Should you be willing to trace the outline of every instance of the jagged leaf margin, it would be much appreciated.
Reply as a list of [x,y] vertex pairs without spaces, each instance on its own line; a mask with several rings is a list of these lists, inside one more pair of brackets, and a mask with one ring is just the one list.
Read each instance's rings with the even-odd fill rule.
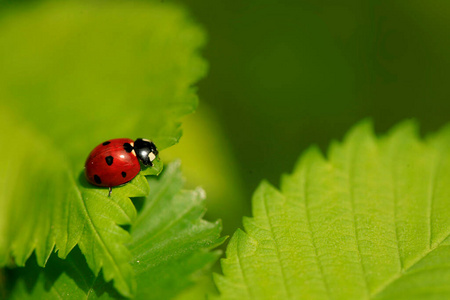
[[244,219],[245,231],[237,230],[226,250],[227,257],[221,261],[224,275],[215,275],[215,281],[221,293],[220,299],[442,299],[450,297],[450,243],[450,126],[445,128],[423,141],[418,136],[418,130],[413,122],[406,122],[394,128],[386,137],[375,138],[370,123],[364,122],[350,131],[342,144],[333,142],[326,161],[317,148],[312,148],[303,155],[292,174],[283,177],[280,192],[265,181],[260,185],[253,197],[253,217]]
[[[133,255],[129,261],[133,267],[138,283],[137,288],[136,299],[169,299],[191,284],[195,279],[195,274],[216,261],[221,252],[210,250],[222,243],[224,239],[220,237],[221,226],[220,222],[211,223],[202,219],[205,209],[204,204],[205,194],[201,189],[187,191],[182,189],[184,182],[181,176],[179,161],[166,166],[163,174],[157,179],[150,179],[151,194],[147,198],[135,224],[131,228],[131,235],[132,241],[127,245]],[[52,255],[46,268],[41,270],[35,262],[29,262],[25,268],[11,272],[15,278],[15,283],[10,295],[10,299],[58,299],[65,296],[69,296],[73,299],[115,299],[121,297],[115,293],[110,284],[105,283],[101,277],[95,277],[86,265],[84,258],[78,250],[71,252],[66,260],[61,260]]]
[[144,137],[153,139],[160,150],[175,144],[180,137],[179,118],[195,109],[197,101],[193,85],[205,72],[205,64],[196,50],[204,43],[204,34],[187,16],[184,10],[175,5],[137,1],[108,3],[77,1],[40,1],[29,5],[26,10],[12,6],[3,11],[0,24],[0,63],[3,67],[0,73],[0,138],[2,145],[0,152],[0,266],[22,266],[34,250],[38,263],[43,267],[54,249],[64,259],[77,243],[85,255],[89,266],[96,275],[102,267],[105,280],[115,279],[114,286],[125,296],[133,296],[134,284],[132,268],[128,262],[131,256],[124,244],[129,241],[129,234],[119,226],[132,223],[137,213],[129,197],[140,197],[148,194],[148,185],[142,173],[128,184],[113,191],[113,197],[107,199],[105,189],[95,189],[85,182],[82,169],[86,156],[93,147],[104,140],[117,137]]
[[[38,264],[44,266],[52,252],[56,250],[61,258],[65,258],[74,246],[78,244],[94,274],[98,274],[102,266],[104,276],[106,281],[114,279],[114,285],[123,295],[130,296],[134,294],[135,286],[134,274],[129,263],[131,255],[125,244],[130,241],[130,234],[118,225],[130,225],[136,218],[136,210],[130,197],[146,197],[149,192],[149,187],[144,175],[158,175],[162,169],[162,163],[159,159],[153,167],[144,171],[124,186],[114,188],[109,198],[107,189],[94,188],[86,182],[82,171],[75,180],[69,173],[67,165],[56,149],[48,149],[48,145],[43,145],[37,133],[32,134],[16,125],[17,134],[8,140],[18,145],[25,140],[30,148],[14,152],[14,156],[18,155],[17,161],[36,156],[26,174],[17,174],[17,178],[10,178],[15,171],[16,166],[10,162],[10,156],[0,158],[0,163],[7,167],[0,177],[1,193],[2,199],[14,199],[15,201],[1,201],[4,215],[0,224],[3,233],[0,240],[2,258],[7,258],[9,251],[14,259],[9,262],[10,266],[23,266],[30,255],[35,251]],[[25,182],[35,198],[25,198],[22,193],[26,195],[29,191],[19,192]]]

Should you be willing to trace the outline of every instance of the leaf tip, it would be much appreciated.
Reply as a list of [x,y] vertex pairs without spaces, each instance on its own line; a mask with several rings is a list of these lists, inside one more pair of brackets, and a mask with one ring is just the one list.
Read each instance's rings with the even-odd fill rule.
[[374,124],[372,119],[368,118],[367,118],[360,121],[349,130],[344,139],[344,141],[352,140],[352,139],[356,137],[360,137],[362,135],[374,136]]
[[255,194],[267,193],[266,192],[268,191],[272,191],[277,189],[268,181],[269,180],[263,179],[257,188],[255,192]]
[[258,242],[244,231],[242,229],[238,228],[231,238],[226,251],[226,258],[221,260],[222,262],[227,260],[229,257],[233,257],[236,255],[240,256],[242,254],[251,255],[255,252]]
[[271,184],[266,180],[263,180],[257,188],[253,195],[252,202],[253,211],[253,215],[256,215],[258,210],[260,210],[262,206],[265,206],[267,201],[272,202],[276,202],[284,199],[278,189],[277,189]]
[[395,125],[389,130],[388,135],[389,136],[398,136],[405,135],[418,137],[419,133],[419,124],[417,120],[412,118],[403,121]]
[[295,166],[295,169],[297,169],[304,165],[306,163],[310,163],[320,161],[324,161],[325,159],[322,152],[318,146],[317,145],[313,145],[306,149],[306,150],[300,157]]

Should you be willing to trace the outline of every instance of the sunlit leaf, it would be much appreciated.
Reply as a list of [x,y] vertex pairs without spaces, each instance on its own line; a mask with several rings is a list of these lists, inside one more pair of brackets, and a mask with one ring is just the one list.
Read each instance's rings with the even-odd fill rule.
[[[194,281],[197,273],[214,262],[218,257],[220,253],[209,250],[224,242],[220,236],[221,226],[219,222],[211,223],[201,219],[205,211],[204,203],[204,192],[200,189],[190,191],[182,189],[183,183],[178,163],[173,163],[167,167],[160,179],[150,179],[151,193],[147,198],[136,222],[131,228],[131,235],[132,241],[128,245],[132,255],[129,261],[137,278],[137,288],[136,299],[170,299]],[[58,299],[70,296],[74,299],[99,299],[120,298],[110,284],[105,283],[101,277],[95,277],[86,265],[85,259],[76,248],[64,261],[52,255],[45,269],[39,268],[32,259],[25,268],[15,271],[16,282],[10,296],[11,299]]]
[[359,124],[348,135],[343,143],[333,143],[326,160],[315,147],[302,156],[293,173],[283,177],[280,191],[264,181],[255,193],[253,200],[253,217],[244,219],[245,232],[240,230],[236,232],[227,248],[227,258],[222,261],[223,275],[217,275],[215,279],[222,299],[450,299],[450,249],[449,245],[450,219],[450,126],[423,141],[418,136],[414,123],[406,122],[397,127],[384,137],[376,139],[368,123]]
[[132,138],[143,137],[152,139],[160,150],[176,143],[180,136],[179,118],[195,109],[197,102],[193,85],[205,71],[205,64],[196,51],[204,42],[203,33],[186,15],[183,9],[167,3],[134,1],[104,3],[100,2],[74,1],[55,2],[51,1],[29,4],[18,9],[13,6],[3,11],[0,21],[0,141],[0,266],[23,266],[34,250],[38,265],[44,266],[53,250],[64,259],[77,243],[95,275],[101,270],[106,281],[114,279],[114,286],[124,296],[133,296],[135,283],[133,268],[129,262],[132,256],[125,244],[130,241],[130,234],[119,225],[131,224],[136,217],[136,210],[129,197],[145,197],[150,190],[143,174],[157,173],[161,170],[145,170],[130,183],[113,189],[112,197],[107,197],[107,189],[97,189],[87,184],[83,174],[84,161],[91,149],[100,143],[111,138],[127,137]]

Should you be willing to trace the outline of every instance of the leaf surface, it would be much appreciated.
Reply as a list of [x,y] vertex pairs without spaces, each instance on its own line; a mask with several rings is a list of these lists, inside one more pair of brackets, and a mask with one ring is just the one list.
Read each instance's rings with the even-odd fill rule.
[[145,197],[149,191],[145,175],[158,174],[162,166],[144,171],[128,184],[113,189],[112,197],[107,197],[107,189],[94,188],[87,183],[83,174],[84,162],[91,149],[105,140],[122,137],[152,139],[160,150],[176,143],[180,137],[179,118],[195,109],[197,102],[193,85],[205,71],[205,64],[196,51],[204,42],[204,34],[179,7],[168,4],[134,1],[109,3],[78,1],[59,2],[43,1],[18,9],[13,6],[3,11],[0,20],[0,91],[0,178],[0,266],[22,266],[34,250],[38,264],[43,267],[53,250],[63,259],[78,244],[91,270],[97,275],[101,268],[106,281],[114,279],[114,285],[123,296],[134,295],[135,280],[132,267],[129,262],[132,256],[125,244],[130,241],[130,234],[119,225],[131,224],[136,219],[136,210],[129,197]]
[[[220,238],[221,225],[219,222],[211,223],[201,219],[205,211],[204,202],[204,192],[200,189],[188,191],[182,189],[183,185],[179,163],[177,162],[169,165],[159,179],[150,179],[151,193],[147,198],[136,222],[131,228],[131,235],[132,241],[127,245],[131,252],[130,262],[136,275],[137,283],[136,299],[170,299],[193,282],[200,271],[218,259],[219,252],[209,250],[223,243],[223,238]],[[82,254],[76,248],[64,261],[52,255],[45,269],[39,268],[34,262],[27,262],[27,267],[15,271],[16,280],[10,296],[11,299],[59,299],[65,296],[70,296],[74,299],[115,299],[120,297],[111,286],[100,277],[96,277],[89,269]]]
[[419,137],[414,123],[406,122],[396,127],[386,136],[379,138],[375,137],[369,123],[365,122],[357,126],[348,134],[343,143],[332,143],[326,160],[315,147],[311,149],[301,157],[292,174],[283,177],[280,191],[263,181],[253,196],[253,217],[244,219],[245,232],[240,230],[236,232],[227,248],[227,258],[222,260],[223,275],[216,275],[215,280],[221,294],[221,299],[445,299],[450,297],[450,249],[449,245],[450,219],[450,126],[423,141]]

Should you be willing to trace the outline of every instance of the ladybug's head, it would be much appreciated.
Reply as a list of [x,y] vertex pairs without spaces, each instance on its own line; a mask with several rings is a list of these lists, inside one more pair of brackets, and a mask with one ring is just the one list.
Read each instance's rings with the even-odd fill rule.
[[152,166],[152,162],[157,158],[158,152],[154,143],[148,140],[139,138],[135,140],[134,145],[134,149],[137,157],[141,160],[143,164],[147,166],[147,165]]

